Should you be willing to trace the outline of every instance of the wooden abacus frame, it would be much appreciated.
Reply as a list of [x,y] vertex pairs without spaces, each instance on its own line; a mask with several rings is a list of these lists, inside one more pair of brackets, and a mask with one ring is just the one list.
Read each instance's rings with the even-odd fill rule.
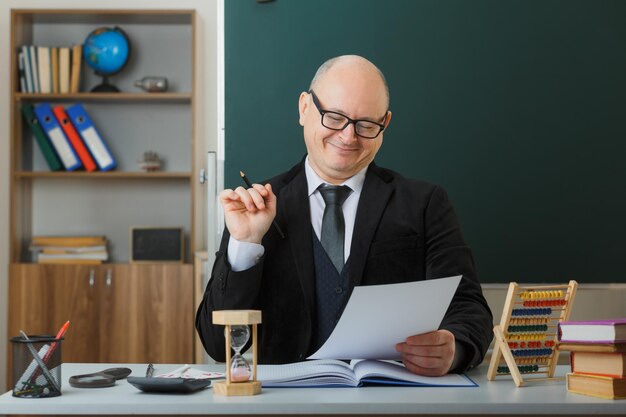
[[[523,386],[525,382],[553,379],[559,353],[556,348],[558,327],[558,322],[568,320],[578,285],[576,281],[571,280],[567,285],[520,286],[514,282],[510,283],[500,323],[494,327],[495,342],[487,377],[491,381],[495,379],[497,375],[511,375],[517,387]],[[547,375],[542,378],[532,377],[525,380],[521,374],[528,375]],[[504,370],[500,369],[502,358],[508,368]],[[518,313],[520,317],[511,318]],[[516,359],[517,355],[523,357]],[[514,354],[512,347],[516,349]]]

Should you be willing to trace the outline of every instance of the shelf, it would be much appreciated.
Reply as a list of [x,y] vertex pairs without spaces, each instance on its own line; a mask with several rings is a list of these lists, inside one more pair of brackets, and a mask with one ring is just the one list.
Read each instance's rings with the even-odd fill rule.
[[[76,9],[12,9],[11,14],[11,46],[14,52],[11,57],[10,105],[12,110],[11,131],[11,203],[10,258],[12,262],[28,259],[29,253],[24,244],[35,234],[87,234],[104,229],[111,244],[111,259],[125,259],[128,252],[128,229],[134,225],[178,224],[186,231],[185,260],[189,263],[199,239],[195,226],[204,214],[201,201],[197,199],[199,188],[196,165],[201,159],[196,151],[195,129],[196,115],[195,60],[196,19],[194,10]],[[76,93],[26,93],[17,91],[20,84],[16,51],[23,45],[69,45],[82,42],[96,27],[121,26],[128,35],[135,53],[122,73],[115,75],[114,84],[122,91],[114,93],[90,92],[91,88],[102,81],[85,64],[81,64],[81,91]],[[44,102],[64,107],[81,102],[92,119],[95,127],[113,154],[118,168],[112,171],[50,171],[36,139],[21,112],[22,104],[37,105]],[[134,81],[149,75],[167,77],[170,87],[167,92],[149,93],[134,86]],[[163,159],[163,169],[155,172],[143,172],[137,162],[149,150],[157,152]]]
[[32,23],[39,24],[72,24],[79,23],[102,24],[102,22],[113,21],[119,24],[192,24],[193,20],[193,10],[175,9],[166,10],[166,9],[141,10],[127,9],[99,9],[95,12],[90,9],[75,9],[71,10],[59,9],[13,9],[12,14],[14,20],[20,19],[26,19]]
[[80,92],[82,93],[60,94],[24,93],[17,93],[13,95],[16,101],[44,101],[67,102],[71,101],[94,102],[152,102],[191,103],[192,93],[145,93],[141,92],[133,93],[100,93]]
[[24,171],[14,173],[15,178],[60,178],[64,179],[77,178],[100,179],[184,179],[189,180],[192,176],[192,172],[130,172],[126,171],[94,172],[87,172],[83,171],[73,172],[42,172]]

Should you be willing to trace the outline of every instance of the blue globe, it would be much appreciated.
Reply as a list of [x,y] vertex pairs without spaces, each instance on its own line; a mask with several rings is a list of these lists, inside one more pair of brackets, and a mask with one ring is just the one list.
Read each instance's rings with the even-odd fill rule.
[[92,68],[97,74],[105,76],[115,74],[123,69],[128,61],[130,54],[130,43],[128,37],[120,28],[116,27],[111,28],[107,27],[101,27],[91,32],[85,40],[83,47],[83,57],[88,66]]

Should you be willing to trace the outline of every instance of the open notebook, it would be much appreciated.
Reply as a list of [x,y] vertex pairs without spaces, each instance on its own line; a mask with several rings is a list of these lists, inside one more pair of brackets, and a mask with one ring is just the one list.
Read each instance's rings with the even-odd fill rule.
[[352,387],[374,384],[416,386],[469,387],[475,387],[478,385],[465,375],[451,374],[440,377],[431,377],[419,376],[411,373],[400,363],[388,361],[368,360],[352,360],[349,364],[342,361],[330,359],[323,359],[280,365],[259,365],[257,379],[262,382],[263,387],[335,387],[339,386]]

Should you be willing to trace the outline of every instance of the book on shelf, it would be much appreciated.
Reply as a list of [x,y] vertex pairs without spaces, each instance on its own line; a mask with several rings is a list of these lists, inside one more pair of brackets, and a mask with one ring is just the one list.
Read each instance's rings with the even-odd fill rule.
[[47,259],[43,260],[37,261],[37,263],[42,264],[74,264],[95,265],[99,265],[103,263],[103,260],[91,259]]
[[608,399],[622,399],[626,398],[626,378],[615,378],[606,376],[572,373],[568,373],[566,379],[567,391],[574,393],[588,395]]
[[96,129],[94,124],[89,115],[81,103],[76,103],[65,110],[75,128],[80,134],[84,142],[89,150],[100,170],[104,171],[113,170],[116,166],[116,162],[113,155],[100,134]]
[[65,134],[82,163],[86,171],[91,172],[96,170],[97,168],[96,164],[80,136],[70,121],[69,117],[65,111],[64,107],[59,105],[53,108],[53,112]]
[[106,245],[80,246],[37,246],[31,245],[30,248],[31,251],[40,253],[49,254],[74,254],[94,252],[106,251]]
[[25,45],[21,47],[21,54],[24,67],[24,73],[25,77],[26,89],[21,92],[30,93],[34,92],[31,64],[30,61],[30,51],[28,46]]
[[71,62],[70,89],[70,93],[78,93],[80,89],[81,66],[82,58],[82,44],[76,44],[72,46]]
[[63,94],[70,93],[70,47],[59,47],[59,92]]
[[43,46],[37,46],[38,70],[39,74],[40,92],[43,93],[51,93],[51,89],[52,85],[51,80],[51,70],[50,66],[51,62],[50,57],[50,48]]
[[46,133],[56,152],[67,171],[72,171],[81,168],[82,164],[75,151],[62,129],[55,116],[49,103],[41,103],[33,109],[42,128]]
[[28,92],[27,88],[25,75],[24,60],[24,54],[20,51],[17,58],[18,64],[19,87],[19,91],[22,92]]
[[37,253],[36,258],[38,263],[46,263],[49,261],[54,261],[59,262],[64,261],[71,262],[69,261],[88,260],[97,261],[102,262],[108,260],[108,253],[105,249],[101,251],[88,252],[76,253],[58,253],[54,254],[48,253]]
[[622,378],[626,377],[626,353],[616,352],[594,352],[576,351],[570,353],[571,368],[574,373],[592,374],[608,376],[618,378]]
[[51,81],[51,92],[55,94],[59,93],[59,64],[58,57],[59,47],[50,47]]
[[63,166],[51,143],[42,128],[34,112],[34,108],[32,104],[25,102],[23,102],[21,108],[23,115],[26,120],[43,155],[51,171],[57,171],[63,169]]
[[320,359],[281,365],[259,365],[257,369],[257,379],[261,381],[264,387],[358,387],[366,385],[381,385],[457,387],[474,387],[478,385],[465,375],[457,374],[450,374],[439,377],[429,377],[416,375],[407,370],[403,364],[390,361],[368,360],[352,360],[349,364],[343,361],[330,359]]
[[42,263],[101,263],[108,260],[108,253],[106,245],[106,239],[102,236],[33,236],[30,247],[33,262]]
[[106,245],[107,241],[106,236],[96,235],[90,235],[86,236],[33,236],[31,242],[31,246],[43,246],[66,247],[95,246],[99,246]]
[[33,84],[33,90],[32,92],[36,93],[40,93],[39,78],[38,66],[37,51],[37,47],[33,45],[29,45],[29,59]]
[[574,321],[562,322],[558,324],[558,337],[561,342],[577,342],[600,343],[615,343],[626,342],[626,319],[615,319],[611,320],[587,321]]

